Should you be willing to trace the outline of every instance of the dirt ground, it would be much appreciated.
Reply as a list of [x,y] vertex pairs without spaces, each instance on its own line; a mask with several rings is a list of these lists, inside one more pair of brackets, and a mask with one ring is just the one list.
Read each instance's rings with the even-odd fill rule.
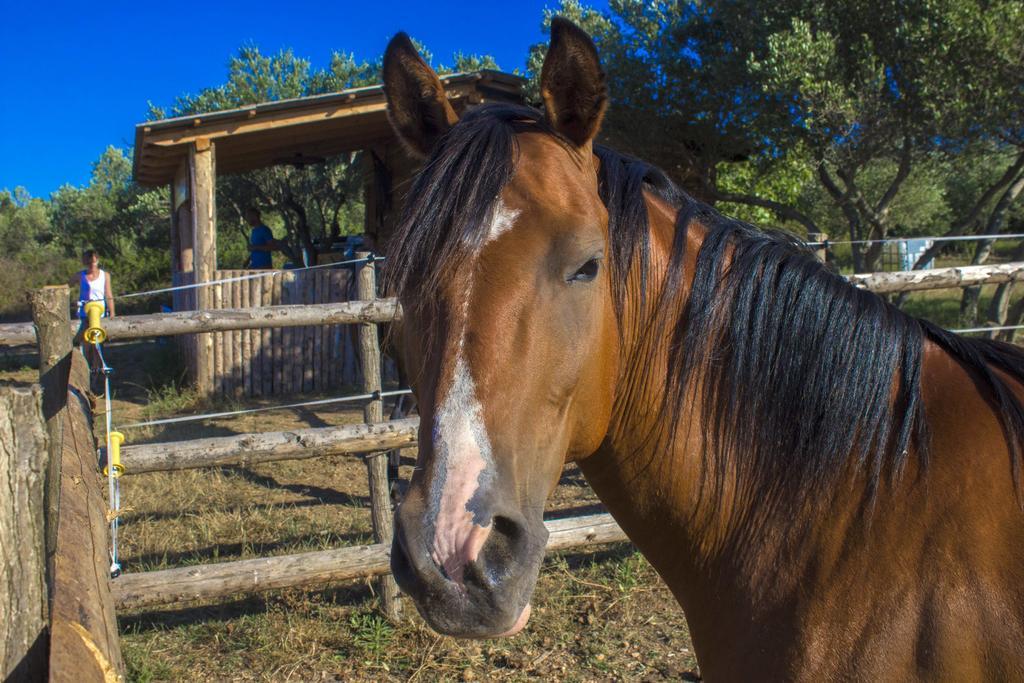
[[[214,603],[193,603],[119,614],[123,651],[131,681],[372,681],[499,680],[630,681],[697,680],[698,674],[684,614],[654,571],[630,544],[615,544],[585,551],[556,553],[545,560],[535,595],[533,617],[525,630],[514,638],[489,641],[461,641],[432,633],[405,600],[406,620],[393,626],[378,615],[372,581],[238,597]],[[120,554],[125,573],[372,543],[365,463],[359,457],[339,456],[250,466],[126,476],[122,481],[123,520]],[[113,367],[113,426],[159,417],[287,402],[282,396],[260,401],[203,403],[175,385],[173,347],[146,341],[107,348],[108,363]],[[179,440],[246,432],[329,426],[361,421],[361,409],[342,405],[272,412],[158,428],[126,430],[129,443]],[[602,508],[577,468],[568,466],[548,506],[548,516],[594,513]],[[33,358],[7,355],[0,381],[34,382]],[[402,476],[410,476],[413,451],[404,454]],[[97,418],[97,434],[102,434],[102,415]]]

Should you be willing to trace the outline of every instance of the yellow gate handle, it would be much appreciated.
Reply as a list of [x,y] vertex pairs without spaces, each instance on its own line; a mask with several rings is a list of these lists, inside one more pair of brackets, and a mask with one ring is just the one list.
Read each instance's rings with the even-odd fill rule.
[[110,447],[107,456],[108,467],[104,467],[103,472],[104,476],[109,476],[109,468],[113,468],[113,476],[116,478],[120,477],[125,471],[125,469],[121,462],[120,451],[121,444],[125,442],[125,435],[120,432],[114,431],[109,434]]
[[107,337],[105,330],[101,327],[101,320],[105,307],[105,303],[98,301],[89,301],[84,306],[88,324],[87,329],[83,332],[83,337],[86,342],[93,344],[99,344],[104,342]]

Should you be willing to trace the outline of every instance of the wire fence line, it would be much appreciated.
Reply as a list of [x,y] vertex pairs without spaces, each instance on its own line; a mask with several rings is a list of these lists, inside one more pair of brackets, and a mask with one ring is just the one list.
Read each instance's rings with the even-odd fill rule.
[[116,300],[133,298],[200,288],[226,283],[251,280],[281,274],[302,272],[330,268],[334,268],[361,263],[372,263],[378,261],[384,261],[385,257],[372,254],[367,257],[314,265],[299,268],[279,269],[272,269],[240,276],[236,276],[201,282],[116,295],[112,298]]
[[861,245],[895,243],[922,240],[928,240],[934,242],[979,241],[991,241],[1024,238],[1024,233],[1014,234],[984,235],[929,236],[902,237],[862,240],[835,240],[809,241],[804,244],[813,247],[825,247],[839,245]]
[[169,418],[164,418],[122,425],[119,429],[138,428],[143,427],[230,417],[246,414],[332,404],[336,403],[378,400],[391,397],[412,394],[410,389],[384,391],[314,400],[295,403],[218,412]]
[[984,332],[1006,331],[1024,329],[1024,325],[1005,325],[1001,326],[983,326],[970,328],[954,329],[949,331],[959,334],[966,334]]

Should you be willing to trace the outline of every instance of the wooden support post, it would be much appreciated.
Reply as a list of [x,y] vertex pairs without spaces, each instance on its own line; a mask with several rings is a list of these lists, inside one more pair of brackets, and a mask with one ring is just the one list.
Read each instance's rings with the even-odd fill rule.
[[47,434],[41,407],[40,387],[24,388],[0,386],[0,546],[3,550],[0,557],[0,608],[0,679],[17,683],[45,680],[47,673],[47,601],[44,491],[47,459]]
[[807,241],[811,243],[817,243],[814,248],[814,252],[817,259],[823,263],[828,261],[828,234],[821,232],[809,232],[808,234]]
[[70,288],[65,285],[47,287],[31,292],[30,297],[39,355],[39,370],[43,396],[43,413],[49,438],[49,455],[46,468],[45,503],[46,512],[45,529],[47,556],[47,584],[52,584],[53,556],[56,546],[57,528],[59,517],[59,488],[61,476],[61,445],[63,441],[63,421],[60,414],[67,400],[67,384],[73,347],[70,331]]
[[[387,478],[387,451],[379,451],[367,454],[366,461],[368,472],[372,519],[375,541],[389,548],[393,537],[393,518]],[[381,391],[381,365],[377,326],[371,322],[359,325],[359,352],[362,363],[362,388],[364,393],[372,393]],[[383,611],[389,620],[396,621],[401,618],[401,609],[399,591],[393,577],[388,575],[381,578],[378,583]],[[375,263],[371,260],[357,265],[357,297],[362,300],[376,299],[376,286]],[[364,421],[369,424],[383,421],[383,402],[378,398],[367,403],[364,409]],[[356,258],[369,258],[373,255],[368,252],[358,252]]]
[[[208,282],[214,279],[216,269],[215,178],[214,144],[206,139],[199,139],[191,146],[189,154],[192,186],[191,191],[194,234],[193,259],[196,283]],[[213,339],[211,334],[198,335],[196,343],[196,359],[195,378],[198,391],[204,396],[213,392]],[[213,294],[210,287],[200,287],[195,290],[198,311],[213,309]]]
[[103,486],[97,466],[96,444],[92,429],[93,422],[92,397],[89,391],[89,372],[82,354],[72,353],[71,357],[66,404],[60,415],[64,423],[61,450],[60,512],[50,605],[50,653],[49,670],[51,683],[87,683],[123,680],[124,670],[119,645],[117,624],[110,587],[110,566],[107,509],[102,493]]

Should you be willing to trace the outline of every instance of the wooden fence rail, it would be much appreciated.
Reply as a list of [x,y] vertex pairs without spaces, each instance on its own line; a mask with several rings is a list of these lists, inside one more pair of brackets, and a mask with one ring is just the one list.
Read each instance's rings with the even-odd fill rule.
[[941,289],[990,284],[999,284],[1024,280],[1024,263],[1009,263],[1005,264],[939,268],[928,270],[922,270],[860,274],[848,276],[848,280],[854,285],[880,294]]
[[[392,322],[402,316],[397,300],[384,298],[367,301],[352,301],[326,304],[286,305],[255,308],[247,307],[117,317],[103,322],[111,340],[124,340],[197,333],[347,324]],[[1024,262],[1005,264],[940,268],[929,270],[872,273],[851,275],[847,278],[857,286],[879,293],[907,292],[1003,283],[1024,280]],[[0,347],[35,343],[35,332],[32,323],[0,323]],[[68,329],[73,334],[77,329],[77,321]]]
[[[125,316],[120,316],[102,321],[109,340],[127,340],[197,333],[365,323],[381,323],[392,322],[401,315],[396,299],[376,299],[369,301],[353,301],[323,304],[289,305],[219,309]],[[9,323],[0,325],[0,345],[12,346],[37,342],[33,323]],[[69,335],[77,333],[79,322],[75,321],[69,325]]]
[[283,460],[302,459],[330,455],[370,452],[413,446],[416,441],[419,417],[413,417],[370,425],[362,423],[342,426],[300,429],[282,432],[251,433],[174,442],[151,443],[122,447],[122,456],[128,475],[157,471],[166,471],[229,465],[246,465]]
[[[133,609],[188,600],[218,599],[237,593],[313,586],[389,573],[390,547],[384,543],[275,557],[270,557],[122,575],[113,581],[114,598],[118,609]],[[545,525],[549,532],[547,550],[557,550],[629,540],[608,513],[546,521]]]

